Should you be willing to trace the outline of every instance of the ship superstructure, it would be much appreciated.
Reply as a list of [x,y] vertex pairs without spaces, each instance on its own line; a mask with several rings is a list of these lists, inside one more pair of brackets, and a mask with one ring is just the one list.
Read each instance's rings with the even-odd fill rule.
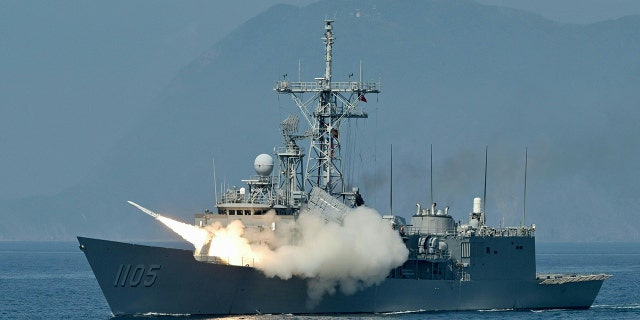
[[[374,313],[408,311],[501,309],[590,308],[607,274],[569,275],[536,273],[535,255],[535,225],[497,228],[487,225],[482,198],[475,198],[466,223],[456,222],[447,207],[440,209],[433,202],[424,209],[420,204],[407,225],[403,217],[388,215],[380,218],[388,222],[392,235],[408,253],[404,262],[392,267],[381,281],[361,286],[352,291],[338,290],[310,302],[309,288],[316,279],[294,274],[290,277],[267,276],[250,258],[234,265],[220,256],[207,256],[206,245],[194,251],[140,245],[78,237],[82,249],[114,314],[176,314],[209,315],[272,313]],[[274,89],[277,93],[290,95],[302,115],[308,129],[299,134],[300,119],[295,115],[289,116],[279,125],[285,145],[275,149],[278,170],[272,155],[261,154],[254,161],[255,175],[244,181],[247,187],[228,189],[216,197],[217,212],[196,213],[195,228],[230,224],[239,219],[244,226],[264,233],[275,232],[276,225],[295,221],[303,210],[310,209],[327,221],[339,225],[352,209],[364,204],[358,188],[348,189],[342,166],[341,126],[349,119],[368,117],[357,105],[366,100],[365,95],[380,92],[380,83],[358,81],[332,82],[333,20],[326,20],[324,26],[325,74],[311,82],[291,82],[284,79],[275,82]],[[131,203],[156,219],[162,218],[158,214]],[[308,152],[298,144],[309,139]]]
[[[338,198],[349,207],[355,207],[365,203],[357,187],[347,190],[343,168],[342,142],[340,133],[343,124],[350,119],[369,117],[359,106],[359,102],[366,102],[366,94],[380,93],[380,83],[362,81],[362,75],[358,81],[337,82],[332,80],[333,45],[335,39],[333,31],[333,20],[325,20],[323,39],[325,47],[325,68],[324,75],[308,82],[280,80],[275,83],[274,90],[279,94],[289,95],[295,103],[303,118],[307,128],[304,133],[299,133],[300,119],[297,115],[291,114],[281,122],[280,127],[284,142],[283,146],[275,148],[275,156],[278,160],[278,170],[273,175],[275,162],[269,154],[261,154],[255,160],[254,165],[257,175],[242,181],[247,184],[247,188],[230,188],[215,200],[218,212],[207,212],[196,216],[196,224],[203,226],[216,222],[226,223],[231,220],[239,219],[248,226],[259,225],[264,221],[259,216],[273,210],[280,218],[289,219],[297,214],[301,206],[308,203],[313,188],[323,191],[322,195],[316,190],[317,196]],[[305,140],[310,141],[307,153],[298,143]]]
[[[359,102],[366,101],[365,95],[369,93],[380,93],[380,83],[358,81],[338,82],[332,81],[332,51],[334,40],[332,28],[332,20],[325,20],[325,26],[324,41],[326,50],[325,63],[325,73],[323,77],[316,78],[314,82],[302,82],[278,81],[273,89],[280,94],[290,94],[309,126],[309,130],[303,136],[311,140],[310,149],[305,176],[305,185],[312,187],[318,187],[332,195],[348,196],[355,202],[355,193],[346,191],[342,163],[342,157],[340,137],[340,132],[343,122],[352,118],[367,118],[368,116],[364,111],[358,108]],[[311,98],[307,100],[301,99],[305,93],[311,93]]]

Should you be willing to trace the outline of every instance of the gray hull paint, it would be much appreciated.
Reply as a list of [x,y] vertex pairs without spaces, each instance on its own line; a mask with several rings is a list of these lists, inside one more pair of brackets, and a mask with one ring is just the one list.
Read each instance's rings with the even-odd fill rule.
[[504,309],[590,308],[603,282],[598,280],[546,285],[534,279],[527,281],[473,281],[387,279],[380,284],[359,291],[351,295],[343,295],[339,291],[332,295],[325,295],[319,303],[313,304],[307,296],[307,280],[297,278],[286,280],[265,277],[258,269],[200,262],[195,260],[192,251],[140,245],[78,237],[79,242],[89,262],[112,311],[116,315],[153,313],[178,314],[225,315],[229,314],[284,313],[300,314],[319,313],[377,313],[405,311]]

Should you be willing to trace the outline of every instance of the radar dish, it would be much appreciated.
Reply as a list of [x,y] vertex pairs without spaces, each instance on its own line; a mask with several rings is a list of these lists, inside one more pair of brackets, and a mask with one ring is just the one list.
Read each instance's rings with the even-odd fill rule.
[[264,177],[268,176],[272,173],[274,165],[274,161],[272,157],[270,155],[266,154],[261,154],[256,157],[256,158],[254,162],[254,167],[257,174]]
[[291,135],[297,132],[299,123],[299,120],[297,116],[293,114],[290,114],[286,119],[281,122],[282,131],[286,134]]

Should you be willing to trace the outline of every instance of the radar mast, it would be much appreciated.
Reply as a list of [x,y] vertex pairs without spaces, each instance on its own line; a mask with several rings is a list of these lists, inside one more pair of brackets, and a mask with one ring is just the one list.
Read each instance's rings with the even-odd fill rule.
[[[304,135],[310,142],[304,181],[304,186],[317,187],[335,196],[354,195],[357,191],[347,193],[343,172],[340,133],[343,120],[351,118],[368,118],[368,114],[358,107],[359,102],[366,102],[365,93],[379,93],[379,83],[371,82],[363,82],[361,78],[357,81],[339,82],[332,82],[332,49],[335,38],[332,29],[333,20],[325,20],[325,27],[323,39],[325,46],[325,73],[323,77],[317,78],[312,82],[290,82],[285,80],[276,82],[274,89],[278,94],[289,94],[296,104],[307,122],[309,128]],[[311,98],[303,100],[304,93],[311,93]]]

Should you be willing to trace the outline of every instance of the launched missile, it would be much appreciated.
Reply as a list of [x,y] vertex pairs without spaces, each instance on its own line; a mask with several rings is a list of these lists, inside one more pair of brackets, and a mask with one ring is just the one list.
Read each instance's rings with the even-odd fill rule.
[[132,201],[127,201],[128,203],[151,216],[157,219],[160,215],[150,210],[143,207]]

